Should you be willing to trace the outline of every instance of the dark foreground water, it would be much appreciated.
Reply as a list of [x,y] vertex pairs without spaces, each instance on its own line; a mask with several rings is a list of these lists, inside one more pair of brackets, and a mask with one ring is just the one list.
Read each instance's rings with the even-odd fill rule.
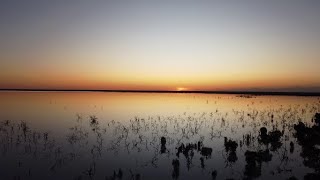
[[47,93],[37,92],[0,92],[0,179],[186,179],[286,179],[295,177],[297,179],[319,179],[320,165],[320,132],[315,115],[320,111],[320,97],[269,96],[185,94],[127,93],[75,93],[51,92]]

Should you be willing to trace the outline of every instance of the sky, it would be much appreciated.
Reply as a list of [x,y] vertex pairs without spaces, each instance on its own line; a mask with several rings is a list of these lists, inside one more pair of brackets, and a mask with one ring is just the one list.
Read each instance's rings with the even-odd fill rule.
[[65,1],[35,0],[24,1],[10,0],[1,0],[0,7],[0,88],[47,89],[110,89],[133,90],[239,90],[288,91],[305,91],[320,92],[320,1],[312,0],[297,1],[293,0],[244,1],[158,0],[105,1],[69,0]]

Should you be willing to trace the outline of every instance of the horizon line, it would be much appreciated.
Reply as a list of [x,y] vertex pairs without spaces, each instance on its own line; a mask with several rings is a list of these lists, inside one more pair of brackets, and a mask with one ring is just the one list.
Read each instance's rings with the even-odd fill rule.
[[0,89],[0,92],[7,91],[15,91],[42,92],[93,92],[112,92],[133,93],[187,93],[208,94],[237,94],[258,95],[269,95],[290,96],[320,96],[320,92],[305,92],[299,91],[295,92],[283,91],[239,91],[233,90],[235,91],[229,90],[205,91],[206,90],[189,90],[191,91],[185,90],[181,91],[167,90],[125,90],[117,89],[113,90],[109,89],[39,89],[26,89],[20,88],[16,89],[16,88],[12,89],[2,88],[4,89]]

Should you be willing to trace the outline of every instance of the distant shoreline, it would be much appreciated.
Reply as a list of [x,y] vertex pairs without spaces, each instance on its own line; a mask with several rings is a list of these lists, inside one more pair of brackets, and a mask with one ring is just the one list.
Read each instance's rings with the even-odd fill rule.
[[320,96],[320,92],[283,92],[269,91],[271,92],[265,91],[174,91],[154,90],[85,90],[65,89],[67,90],[59,89],[0,89],[0,92],[9,91],[14,92],[12,91],[19,92],[110,92],[131,93],[188,93],[209,94],[238,94],[255,95],[259,96],[260,95],[265,95],[284,96]]

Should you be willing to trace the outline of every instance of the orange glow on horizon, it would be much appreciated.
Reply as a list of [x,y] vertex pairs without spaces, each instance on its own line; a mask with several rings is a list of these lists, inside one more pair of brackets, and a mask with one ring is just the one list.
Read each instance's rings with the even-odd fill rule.
[[4,76],[0,77],[0,81],[3,80],[0,84],[0,88],[27,89],[77,89],[116,90],[170,90],[181,91],[202,90],[206,91],[225,90],[244,90],[261,89],[259,90],[274,88],[296,88],[296,84],[299,84],[301,88],[311,86],[318,80],[302,76],[298,77],[293,76],[289,78],[287,77],[272,77],[266,78],[255,76],[237,76],[237,80],[233,77],[228,77],[222,76],[213,78],[205,77],[193,77],[191,76],[183,78],[157,77],[150,77],[144,78],[140,77],[134,78],[129,78],[128,76],[116,77],[92,75],[88,76],[89,75],[66,75],[62,74],[58,75],[50,74],[52,75],[40,76],[21,76],[17,75],[14,77],[6,77]]

